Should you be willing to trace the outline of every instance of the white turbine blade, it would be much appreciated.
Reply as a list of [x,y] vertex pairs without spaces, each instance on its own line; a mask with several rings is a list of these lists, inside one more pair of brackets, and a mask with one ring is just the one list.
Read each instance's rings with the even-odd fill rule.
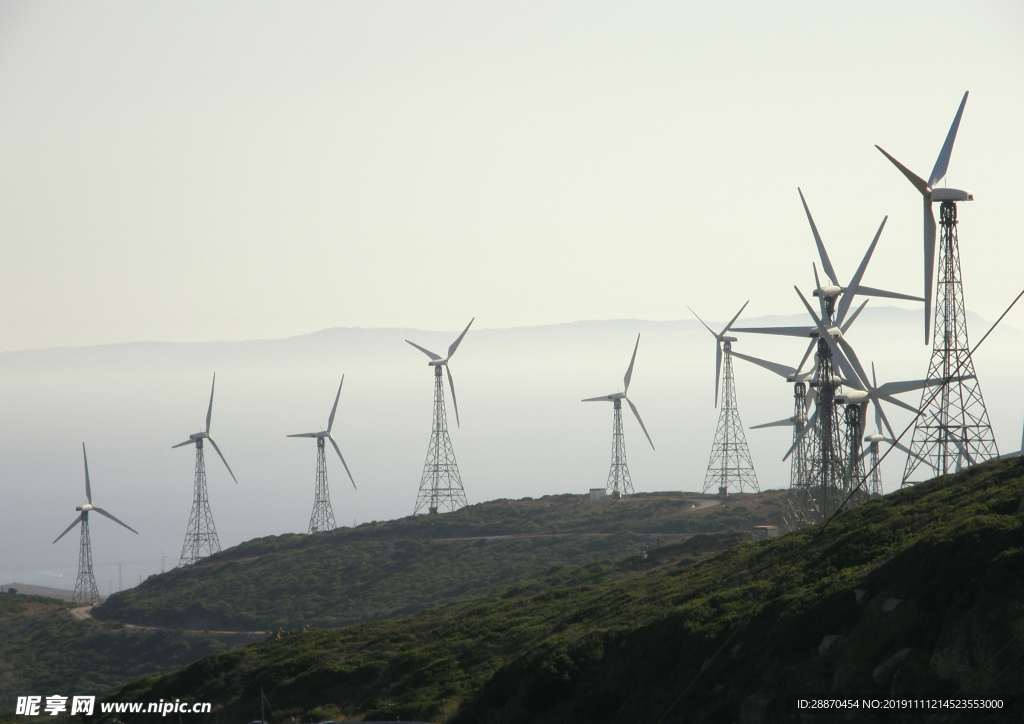
[[926,196],[923,202],[924,232],[924,263],[925,285],[925,344],[929,342],[932,301],[932,287],[934,275],[934,260],[936,241],[936,224],[930,198]]
[[738,318],[742,313],[745,308],[749,303],[748,299],[732,319],[726,326],[719,335],[716,335],[716,337],[720,337],[725,335],[729,330]]
[[635,405],[626,397],[626,401],[640,424],[640,425],[653,449],[655,448],[646,428],[641,418]]
[[53,542],[54,544],[60,540],[65,535],[80,522],[84,519],[85,514],[83,511]]
[[913,457],[922,462],[927,464],[924,458],[914,453],[908,448],[900,443],[896,440],[891,438],[883,438],[883,441]]
[[328,433],[331,431],[337,408],[344,379],[344,375],[343,373],[341,380],[334,404],[331,412],[329,418],[329,422],[327,428]]
[[776,363],[750,356],[732,350],[731,355],[766,369],[784,378],[788,378],[797,374],[798,370],[782,364]]
[[236,484],[238,483],[237,479],[219,448],[211,436],[206,439],[208,439],[214,448],[218,455],[222,460],[232,477]]
[[631,380],[631,377],[639,344],[640,334],[638,334],[633,354],[631,360],[624,377],[624,392],[628,392],[628,388]]
[[816,407],[815,411],[799,433],[796,439],[785,455],[782,460],[785,461],[803,440],[806,435],[813,427],[818,414],[818,410]]
[[829,259],[828,255],[815,224],[801,190],[798,187],[798,192],[811,228],[823,267],[823,269],[831,281],[833,285],[839,286],[838,277]]
[[717,401],[719,393],[720,376],[720,372],[723,352],[722,351],[721,341],[718,339],[716,346],[716,361],[715,384],[715,406],[717,409]]
[[698,316],[690,307],[687,307],[691,312],[711,334],[717,339],[718,335]]
[[812,261],[812,269],[814,274],[816,289],[818,292],[819,310],[823,318],[826,312],[825,309],[825,299],[823,294],[821,294],[821,287],[820,280],[816,266]]
[[915,174],[876,144],[875,147],[898,168],[915,187],[923,195],[927,198],[930,191],[929,185],[926,181]]
[[85,473],[85,482],[87,502],[92,504],[91,487],[85,444],[83,441],[82,445],[83,449],[83,457]]
[[804,363],[806,362],[812,351],[816,345],[816,341],[812,340],[808,346],[803,357],[797,367],[796,374],[800,374]]
[[797,292],[799,297],[810,315],[815,322],[820,338],[824,340],[832,352],[834,360],[838,363],[847,378],[852,381],[858,380],[858,376],[856,372],[852,367],[841,350],[815,313],[800,290],[794,287]]
[[335,441],[332,436],[328,435],[327,438],[331,441],[332,445],[336,451],[349,477],[354,489],[357,489],[356,485],[345,460],[341,452],[339,447]]
[[[877,432],[881,433],[882,428],[881,415],[881,406],[876,400],[874,407],[875,424]],[[872,361],[872,389],[876,391],[878,387],[874,361]]]
[[946,174],[951,154],[952,149],[968,96],[969,92],[965,92],[953,122],[950,128],[934,167],[928,180],[929,187],[933,188]]
[[320,436],[320,433],[314,432],[309,432],[311,433],[293,434],[288,435],[285,437],[294,438],[300,438],[298,437],[307,438],[316,438]]
[[751,430],[775,427],[792,427],[796,424],[793,417],[789,417],[784,419],[772,422],[764,423],[750,427]]
[[215,382],[215,372],[213,378],[213,382],[211,386],[211,394],[209,403],[208,412],[206,418],[206,433],[209,434],[211,422],[212,410],[212,406],[214,394]]
[[731,331],[742,333],[752,333],[784,336],[807,337],[814,331],[814,327],[804,326],[800,327],[774,327],[752,328],[736,328]]
[[880,297],[910,301],[924,302],[924,298],[913,295],[888,291],[862,285],[858,286],[857,295],[862,296]]
[[172,446],[172,449],[176,448],[195,443],[195,440],[191,439],[190,439],[180,443]]
[[108,512],[103,509],[94,506],[93,510],[98,513],[110,519],[119,524],[138,535],[138,531],[129,526]]
[[[874,400],[876,412],[876,416],[880,417],[886,429],[889,433],[890,437],[895,438],[897,437],[880,403],[879,399]],[[879,426],[879,432],[883,431],[882,430],[881,426]]]
[[457,426],[460,427],[459,416],[458,412],[456,396],[454,388],[453,379],[449,367],[446,365],[444,365],[447,375],[452,396],[453,401],[453,405],[455,410],[457,422]]
[[866,306],[870,300],[864,300],[861,304],[844,324],[840,328],[844,334],[849,329]]
[[867,381],[868,377],[865,370],[861,364],[852,345],[841,336],[836,341],[844,351],[847,358],[852,364],[857,374],[855,378],[844,380],[844,384],[863,390],[868,388]]
[[838,308],[836,318],[836,325],[841,326],[847,312],[855,296],[858,292],[859,285],[869,263],[885,225],[888,217],[886,215],[881,223],[860,265],[842,295]]
[[[942,385],[946,380],[942,378],[931,378],[911,381],[889,382],[878,387],[875,391],[877,395],[887,397],[893,395],[915,390]],[[949,383],[958,382],[974,378],[974,375],[953,377],[949,379]]]
[[433,361],[439,360],[442,358],[440,356],[406,339],[407,343],[408,343],[428,356]]
[[598,397],[582,399],[581,402],[600,401],[612,401],[611,396],[602,396]]
[[448,350],[448,358],[450,359],[453,355],[476,317],[472,318],[463,331],[458,337],[450,346]]

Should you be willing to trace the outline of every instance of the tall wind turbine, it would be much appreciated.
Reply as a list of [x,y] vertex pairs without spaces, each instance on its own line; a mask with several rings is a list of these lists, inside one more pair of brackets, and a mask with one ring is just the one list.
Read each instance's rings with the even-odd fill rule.
[[435,376],[432,432],[415,507],[414,515],[426,506],[429,515],[437,514],[442,507],[454,511],[468,505],[448,431],[442,379],[442,368],[446,370],[458,427],[460,425],[452,375],[449,368],[449,362],[474,320],[475,316],[449,348],[446,357],[442,357],[408,340],[407,342],[430,358],[429,366],[433,367]]
[[749,299],[726,326],[717,334],[691,309],[694,315],[716,339],[715,405],[717,406],[724,357],[725,385],[722,405],[702,492],[706,493],[714,488],[719,495],[727,495],[730,489],[741,492],[748,488],[755,492],[760,492],[751,457],[738,411],[732,361],[732,343],[738,339],[727,334],[749,302]]
[[97,605],[99,594],[94,574],[89,525],[89,513],[93,511],[112,520],[120,525],[137,534],[138,532],[106,511],[93,504],[85,445],[83,441],[83,458],[85,470],[85,486],[87,503],[76,507],[76,511],[80,511],[79,516],[54,540],[54,544],[72,530],[76,525],[81,524],[80,550],[78,572],[72,602],[79,605]]
[[602,396],[584,399],[583,402],[598,401],[609,401],[613,403],[613,443],[611,465],[606,485],[606,492],[614,499],[634,492],[626,458],[623,432],[621,408],[622,399],[626,401],[639,423],[653,449],[653,443],[635,405],[627,396],[637,352],[640,335],[638,334],[632,357],[624,377],[624,391]]
[[803,499],[813,502],[813,508],[798,512],[800,520],[819,522],[830,515],[841,502],[844,482],[848,477],[844,456],[844,436],[834,403],[835,395],[840,391],[844,378],[838,375],[835,365],[846,360],[835,360],[828,341],[836,336],[841,337],[865,307],[863,303],[851,313],[855,296],[874,296],[912,300],[920,298],[868,287],[861,283],[888,217],[881,223],[859,266],[846,285],[841,285],[802,192],[798,189],[801,200],[828,283],[823,285],[815,269],[815,294],[818,299],[820,319],[807,304],[808,311],[815,320],[815,326],[763,328],[735,328],[736,332],[749,332],[812,338],[798,369],[814,349],[816,377],[811,383],[816,389],[816,409],[804,429],[804,436],[812,431],[816,445],[805,466],[808,474],[806,485],[814,490]]
[[957,228],[957,201],[973,201],[973,194],[965,190],[935,187],[946,174],[953,146],[968,96],[966,91],[927,182],[915,174],[880,147],[876,146],[904,175],[922,195],[924,224],[925,344],[929,335],[936,235],[936,224],[932,207],[933,202],[940,203],[940,244],[932,355],[928,371],[928,378],[962,377],[961,382],[947,382],[936,394],[926,389],[922,394],[923,414],[917,419],[910,447],[915,455],[908,456],[902,484],[912,484],[911,477],[922,468],[935,475],[943,475],[953,471],[963,456],[978,463],[999,455],[971,355],[960,271]]
[[344,379],[342,374],[341,382],[329,418],[326,431],[287,435],[294,438],[302,437],[317,439],[317,462],[315,499],[307,533],[311,534],[320,531],[328,531],[336,528],[336,523],[331,506],[326,467],[325,440],[329,440],[336,451],[355,489],[356,485],[338,445],[332,436],[331,431],[335,417]]
[[189,439],[172,447],[172,449],[192,444],[196,446],[196,455],[193,503],[179,564],[181,566],[193,564],[201,558],[221,551],[219,540],[209,505],[204,457],[204,440],[208,440],[225,465],[234,481],[238,482],[222,453],[210,434],[210,430],[215,382],[214,373],[206,422],[205,431],[192,434]]

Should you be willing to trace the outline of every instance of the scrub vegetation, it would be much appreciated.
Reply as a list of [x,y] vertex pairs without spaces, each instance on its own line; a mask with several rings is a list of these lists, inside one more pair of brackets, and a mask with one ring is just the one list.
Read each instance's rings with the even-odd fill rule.
[[[754,543],[741,543],[703,559],[697,554],[716,537],[699,536],[619,561],[557,568],[468,600],[407,616],[332,630],[295,630],[270,641],[205,658],[172,675],[135,682],[114,698],[126,701],[186,699],[215,702],[211,723],[257,719],[262,690],[273,722],[348,719],[454,722],[656,722],[665,722],[778,721],[834,721],[796,708],[797,698],[863,699],[964,697],[1003,700],[1002,710],[971,712],[970,721],[1024,721],[1024,513],[1020,513],[1024,460],[996,461],[889,495],[837,517],[833,523]],[[937,712],[890,714],[860,710],[855,721],[923,721]]]

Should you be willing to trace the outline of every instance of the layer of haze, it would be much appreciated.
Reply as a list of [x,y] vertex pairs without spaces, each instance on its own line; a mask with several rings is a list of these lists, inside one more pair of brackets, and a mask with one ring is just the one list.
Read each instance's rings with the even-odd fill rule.
[[[259,535],[304,531],[312,497],[314,443],[283,437],[324,426],[339,375],[347,373],[337,427],[360,490],[354,492],[329,461],[339,524],[411,513],[429,429],[431,372],[405,337],[442,352],[471,316],[478,318],[454,365],[464,426],[452,434],[471,501],[586,490],[607,475],[611,410],[578,399],[618,390],[637,331],[644,332],[631,391],[659,450],[649,450],[633,420],[626,420],[630,462],[638,490],[700,489],[714,431],[712,338],[688,319],[687,304],[721,325],[749,298],[748,319],[803,314],[792,286],[810,290],[816,255],[796,189],[802,186],[843,282],[850,277],[883,216],[890,215],[865,283],[921,294],[921,212],[918,192],[876,151],[875,142],[926,177],[965,89],[971,92],[947,176],[950,186],[971,190],[978,200],[960,205],[960,255],[974,341],[1020,290],[1019,170],[1024,162],[1024,8],[1018,3],[523,3],[30,3],[0,2],[0,476],[0,577],[73,585],[76,537],[50,545],[83,500],[80,443],[88,443],[97,502],[145,533],[139,540],[102,518],[92,524],[102,593],[116,559],[125,563],[125,586],[177,560],[188,515],[193,457],[170,446],[202,428],[211,373],[219,372],[213,432],[242,481],[236,488],[214,456],[207,459],[213,510],[225,546]],[[923,377],[927,364],[919,305],[904,303],[866,318],[850,339],[885,379]],[[1020,333],[1007,327],[979,354],[979,371],[1002,449],[1017,449],[1023,400],[1013,362],[1022,346]],[[790,390],[758,369],[736,372],[746,425],[790,415]],[[750,436],[763,487],[788,485],[785,429]],[[743,338],[741,350],[795,364],[803,350],[799,342]],[[902,471],[902,456],[885,464],[887,491]],[[1007,322],[1024,327],[1020,309]]]

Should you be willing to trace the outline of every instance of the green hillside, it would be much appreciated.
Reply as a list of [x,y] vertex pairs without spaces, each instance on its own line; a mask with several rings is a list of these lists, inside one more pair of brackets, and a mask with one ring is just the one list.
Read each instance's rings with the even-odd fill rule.
[[679,493],[641,494],[620,500],[590,501],[587,496],[561,495],[532,499],[491,501],[439,516],[418,516],[311,535],[288,535],[251,540],[186,568],[155,576],[133,589],[114,595],[93,613],[97,618],[141,624],[192,629],[258,630],[292,629],[306,625],[329,628],[405,614],[479,595],[495,585],[509,585],[555,566],[580,565],[632,555],[700,533],[748,532],[753,525],[782,523],[783,491],[735,495],[722,502],[708,496]]
[[[1024,513],[1019,512],[1024,462],[1017,460],[992,463],[887,496],[838,517],[827,530],[809,529],[780,538],[738,545],[693,565],[679,566],[672,559],[702,545],[701,537],[619,563],[559,569],[477,598],[394,620],[382,620],[333,631],[296,631],[276,640],[206,658],[170,676],[136,682],[117,695],[122,701],[190,700],[214,702],[213,723],[256,719],[261,688],[269,702],[271,722],[351,718],[461,722],[659,722],[703,722],[846,721],[846,712],[817,715],[796,709],[796,699],[969,697],[1002,701],[1002,710],[970,712],[969,722],[1022,721],[1024,712]],[[860,712],[854,721],[923,721],[936,712]],[[753,618],[746,616],[762,597],[766,603]]]
[[252,637],[230,636],[136,629],[122,625],[75,619],[63,601],[35,596],[0,594],[0,706],[11,707],[18,695],[48,695],[56,692],[86,694],[99,694],[113,692],[135,678],[172,671],[199,658],[253,641]]

